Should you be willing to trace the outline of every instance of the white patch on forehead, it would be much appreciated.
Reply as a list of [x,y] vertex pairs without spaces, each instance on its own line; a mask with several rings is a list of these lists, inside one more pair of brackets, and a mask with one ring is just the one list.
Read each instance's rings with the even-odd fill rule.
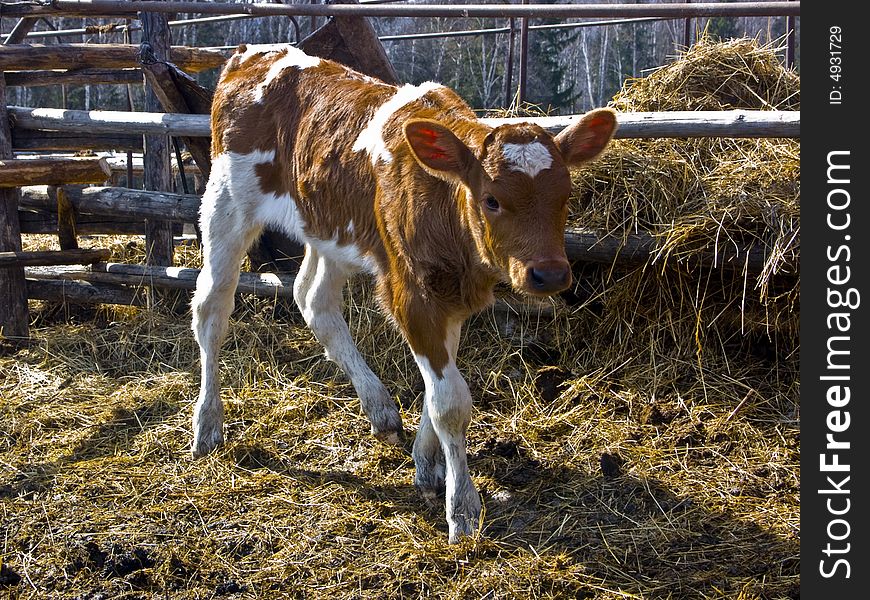
[[351,150],[358,152],[364,150],[369,153],[373,166],[380,159],[388,163],[392,161],[392,155],[387,148],[383,136],[383,130],[390,117],[406,105],[423,97],[429,92],[444,87],[436,82],[425,82],[417,86],[406,84],[398,89],[392,98],[379,107],[374,114],[365,129],[360,133]]
[[507,143],[502,146],[503,155],[510,166],[511,170],[522,172],[533,178],[541,171],[550,168],[553,162],[553,157],[549,150],[540,141],[534,141],[529,143],[519,144]]
[[322,62],[320,58],[307,55],[303,51],[289,45],[285,51],[284,55],[273,62],[268,71],[263,81],[255,88],[253,96],[256,102],[261,102],[262,100],[265,88],[287,68],[296,68],[301,70],[318,66]]

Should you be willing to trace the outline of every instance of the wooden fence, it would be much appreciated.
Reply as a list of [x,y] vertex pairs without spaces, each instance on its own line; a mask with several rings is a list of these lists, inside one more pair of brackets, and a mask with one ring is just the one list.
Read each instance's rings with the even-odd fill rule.
[[[208,176],[209,96],[184,73],[220,67],[226,57],[219,51],[161,45],[168,28],[165,12],[302,14],[336,16],[344,21],[345,38],[353,37],[370,71],[387,80],[393,75],[378,43],[360,14],[379,14],[390,9],[385,5],[252,5],[175,2],[53,2],[50,6],[0,2],[3,16],[20,15],[21,20],[0,50],[0,327],[5,338],[28,336],[27,298],[129,304],[143,304],[142,288],[193,289],[198,270],[171,266],[172,238],[183,224],[197,223],[200,196],[167,192],[171,176],[168,137],[182,140],[196,163],[187,167],[202,177]],[[724,111],[716,112],[621,113],[617,137],[800,137],[800,112]],[[142,82],[143,75],[147,88],[154,93],[156,112],[83,111],[7,106],[6,85],[96,84]],[[150,52],[159,51],[169,61],[149,60],[144,46],[117,44],[19,44],[38,16],[67,16],[80,14],[135,16],[150,20],[144,40]],[[745,4],[625,5],[526,5],[466,7],[462,14],[529,17],[554,11],[565,17],[595,12],[594,16],[655,16],[665,9],[681,16],[730,14],[738,7],[764,14],[799,14],[799,2],[763,2]],[[656,249],[655,239],[642,233],[615,240],[597,231],[566,230],[566,248],[571,261],[643,263]],[[98,233],[145,235],[150,257],[146,265],[106,264],[107,251],[78,249],[77,235]],[[268,296],[291,296],[293,279],[286,273],[243,273],[237,291]],[[698,258],[705,264],[761,271],[766,259],[764,248],[744,248]],[[134,165],[129,152],[126,161],[58,156],[52,153],[84,149],[144,152],[144,164]],[[53,252],[22,252],[21,233],[57,233],[61,250]],[[126,172],[127,182],[134,172],[145,172],[151,190],[104,185]],[[548,130],[560,131],[573,117],[533,118]],[[427,14],[436,8],[415,5],[392,6],[400,12]],[[461,7],[439,6],[437,12],[461,11]],[[342,36],[341,26],[328,35]],[[136,13],[144,6],[155,13]],[[490,119],[492,125],[506,120]]]

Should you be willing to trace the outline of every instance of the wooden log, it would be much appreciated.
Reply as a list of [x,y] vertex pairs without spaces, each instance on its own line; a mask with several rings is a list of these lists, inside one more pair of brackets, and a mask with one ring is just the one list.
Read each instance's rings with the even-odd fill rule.
[[[127,156],[123,155],[110,154],[105,156],[114,175],[126,174],[128,166]],[[144,168],[141,156],[134,155],[130,163],[130,167],[134,175],[140,175],[144,172]],[[185,160],[184,165],[185,172],[188,176],[193,175],[202,175],[196,163],[191,161]],[[178,172],[178,166],[174,161],[172,165],[174,175]]]
[[[184,222],[197,222],[200,201],[198,196],[107,187],[89,187],[82,189],[68,185],[66,189],[69,200],[79,213],[112,215],[125,214],[132,218],[144,218],[150,215],[164,215],[174,220]],[[623,238],[612,236],[601,232],[577,228],[567,228],[565,235],[566,252],[570,260],[611,264],[636,265],[648,262],[658,248],[655,238],[648,233],[628,234]],[[751,274],[763,270],[767,257],[763,247],[739,248],[724,246],[716,252],[709,250],[690,259],[706,266],[747,269]],[[45,187],[22,188],[21,205],[25,208],[51,209],[52,203]],[[300,254],[289,252],[286,257],[294,257]],[[292,261],[285,261],[288,266]]]
[[28,298],[35,300],[86,305],[93,304],[110,304],[136,306],[144,306],[146,302],[141,293],[134,289],[124,286],[110,284],[65,280],[45,280],[27,279],[26,282]]
[[106,182],[111,176],[111,171],[105,158],[79,157],[49,158],[0,160],[0,187],[17,187],[43,184],[49,185],[99,183]]
[[[618,113],[617,118],[619,126],[614,136],[619,139],[636,138],[688,138],[705,137],[800,138],[800,111],[765,111],[731,110],[727,111],[686,111]],[[481,120],[493,126],[509,123],[526,122],[534,123],[553,133],[557,133],[575,121],[579,116],[564,116],[529,118],[487,118]]]
[[42,130],[85,133],[90,135],[106,133],[115,134],[197,136],[210,137],[210,117],[206,115],[191,115],[155,112],[99,111],[87,111],[41,108],[32,108],[9,106],[8,110],[15,129]]
[[29,151],[54,152],[91,150],[96,151],[141,152],[143,148],[142,134],[136,135],[92,135],[85,132],[68,132],[28,130],[17,127],[12,130],[12,144],[15,151]]
[[[16,337],[28,337],[29,329],[29,315],[23,269],[19,268],[0,269],[0,336],[9,338]],[[18,201],[19,193],[16,188],[0,188],[0,252],[21,251],[20,225],[18,219]],[[13,155],[10,129],[6,109],[6,88],[4,74],[0,68],[0,160],[11,159]]]
[[[80,236],[85,235],[105,234],[118,235],[144,235],[145,231],[144,220],[135,221],[127,217],[100,215],[78,215],[76,223],[76,234]],[[57,212],[22,210],[19,213],[20,232],[24,234],[54,234],[59,232]],[[176,233],[181,234],[180,225]]]
[[[199,196],[115,187],[94,187],[78,188],[67,185],[64,190],[68,199],[79,214],[116,215],[131,219],[162,218],[167,220],[194,223],[198,221],[200,201]],[[21,206],[25,208],[51,209],[54,204],[45,185],[22,188]]]
[[[130,44],[20,44],[0,46],[0,71],[75,69],[97,68],[104,69],[121,69],[138,67],[139,46]],[[170,49],[169,60],[182,69],[188,72],[198,72],[222,66],[225,61],[223,54],[217,51],[188,47],[177,46]]]
[[22,17],[16,24],[10,33],[6,37],[3,44],[18,44],[22,42],[33,27],[38,22],[39,18],[29,17]]
[[[363,17],[353,16],[340,16],[330,20],[322,27],[300,42],[299,47],[309,54],[337,61],[363,73],[376,77],[388,83],[399,84],[399,77],[392,65],[369,20]],[[333,4],[358,4],[357,0],[334,0]]]
[[[208,95],[207,91],[200,87],[193,81],[189,82],[182,78],[186,76],[172,65],[164,62],[156,62],[142,65],[145,77],[164,110],[170,113],[179,113],[186,114],[198,112],[210,113],[210,96],[192,107],[189,103],[177,81],[185,81],[184,86],[189,90],[188,95],[194,94],[197,87],[202,95]],[[189,150],[201,173],[207,178],[210,172],[211,162],[210,138],[183,136],[181,140]]]
[[627,234],[624,239],[613,236],[603,235],[592,230],[573,228],[567,228],[565,237],[566,253],[571,262],[589,262],[609,264],[636,265],[646,262],[656,246],[654,238],[647,234]]
[[[568,228],[565,236],[566,254],[571,262],[590,262],[628,266],[644,264],[654,260],[660,264],[656,256],[660,245],[653,236],[647,233],[626,234],[623,238],[607,235],[600,232],[575,228]],[[759,273],[763,271],[768,257],[766,249],[760,245],[746,248],[737,248],[731,245],[724,245],[718,249],[694,253],[683,258],[673,257],[666,259],[694,266],[702,266],[707,268],[744,269],[749,273]]]
[[51,186],[48,191],[49,195],[56,198],[59,246],[63,250],[70,250],[78,248],[76,229],[77,212],[64,189],[59,187]]
[[[134,175],[142,175],[144,171],[143,160],[141,154],[133,154],[129,162],[126,153],[122,154],[111,152],[96,152],[95,155],[106,159],[113,176],[122,175],[126,175],[128,162]],[[22,159],[37,158],[41,157],[48,158],[65,158],[77,155],[60,151],[35,154],[36,153],[18,153],[15,158]],[[201,175],[197,164],[185,156],[184,169],[186,176],[197,175]],[[174,160],[172,166],[174,177],[178,172],[178,166]]]
[[73,250],[45,251],[24,251],[0,252],[0,267],[5,268],[11,267],[34,266],[75,265],[90,264],[107,260],[112,252],[107,249],[75,249]]
[[[170,165],[170,144],[167,134],[148,134],[144,140],[144,186],[146,190],[157,191],[171,191],[172,179]],[[143,12],[138,16],[142,24],[142,42],[139,48],[139,61],[147,74],[147,63],[170,60],[171,49],[170,32],[168,25],[168,17],[166,13]],[[171,266],[173,261],[172,222],[158,218],[148,218],[146,222],[146,264],[151,265]],[[161,110],[161,104],[153,86],[145,76],[145,110],[155,112]]]
[[122,85],[142,83],[142,73],[140,69],[131,68],[127,69],[106,69],[90,68],[88,69],[54,70],[37,70],[15,71],[6,73],[8,87],[20,86],[25,87],[39,87],[55,85],[90,85],[107,84]]
[[[619,127],[615,133],[614,138],[640,138],[751,137],[773,137],[800,138],[800,111],[763,111],[733,110],[729,111],[690,111],[618,113],[617,118]],[[206,115],[182,115],[167,113],[142,113],[115,111],[81,111],[10,106],[9,110],[16,128],[64,131],[86,131],[92,133],[163,133],[182,136],[210,136],[210,118]],[[481,120],[492,126],[517,122],[536,123],[554,134],[575,121],[578,115],[559,117],[519,118],[487,118]]]
[[[98,263],[89,268],[57,266],[53,267],[26,267],[27,277],[35,279],[53,279],[74,280],[142,286],[151,286],[161,288],[194,290],[200,270],[191,268],[150,266],[115,263]],[[270,273],[256,273],[242,272],[235,293],[247,293],[267,297],[293,297],[293,276]]]

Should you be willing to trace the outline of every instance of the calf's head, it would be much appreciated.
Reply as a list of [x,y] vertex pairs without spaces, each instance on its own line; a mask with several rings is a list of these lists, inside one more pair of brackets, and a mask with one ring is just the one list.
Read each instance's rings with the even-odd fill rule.
[[598,156],[609,142],[616,128],[616,114],[610,109],[599,109],[588,113],[554,137],[539,126],[528,124],[503,125],[489,131],[481,142],[473,143],[474,151],[453,131],[437,121],[418,119],[407,122],[404,127],[405,137],[418,163],[429,173],[443,179],[461,183],[464,219],[471,231],[482,261],[497,271],[518,290],[535,296],[545,296],[567,289],[571,283],[571,271],[564,249],[564,232],[568,210],[567,204],[571,189],[570,167],[576,167]]

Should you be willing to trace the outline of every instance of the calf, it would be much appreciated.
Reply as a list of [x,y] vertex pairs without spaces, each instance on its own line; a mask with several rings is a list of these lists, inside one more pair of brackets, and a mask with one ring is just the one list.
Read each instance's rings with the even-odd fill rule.
[[361,270],[374,275],[379,302],[404,335],[424,378],[425,392],[421,421],[413,446],[417,486],[428,500],[445,491],[450,543],[477,529],[482,505],[467,468],[465,436],[473,405],[469,389],[456,365],[461,326],[469,316],[492,303],[495,283],[507,280],[516,290],[542,297],[568,288],[572,276],[564,248],[564,229],[571,183],[568,168],[592,159],[606,147],[617,125],[612,110],[593,110],[554,137],[533,123],[488,127],[452,90],[432,82],[395,87],[293,48],[242,46],[226,63],[215,94],[212,113],[212,169],[200,210],[204,263],[193,300],[193,329],[201,351],[201,391],[193,415],[193,455],[203,455],[223,442],[223,407],[219,395],[218,351],[224,339],[238,279],[240,259],[266,225],[304,242],[306,251],[294,285],[294,298],[305,320],[325,350],[327,358],[337,363],[351,380],[376,437],[397,444],[403,431],[399,412],[388,391],[359,354],[342,313],[342,289],[350,275]]

